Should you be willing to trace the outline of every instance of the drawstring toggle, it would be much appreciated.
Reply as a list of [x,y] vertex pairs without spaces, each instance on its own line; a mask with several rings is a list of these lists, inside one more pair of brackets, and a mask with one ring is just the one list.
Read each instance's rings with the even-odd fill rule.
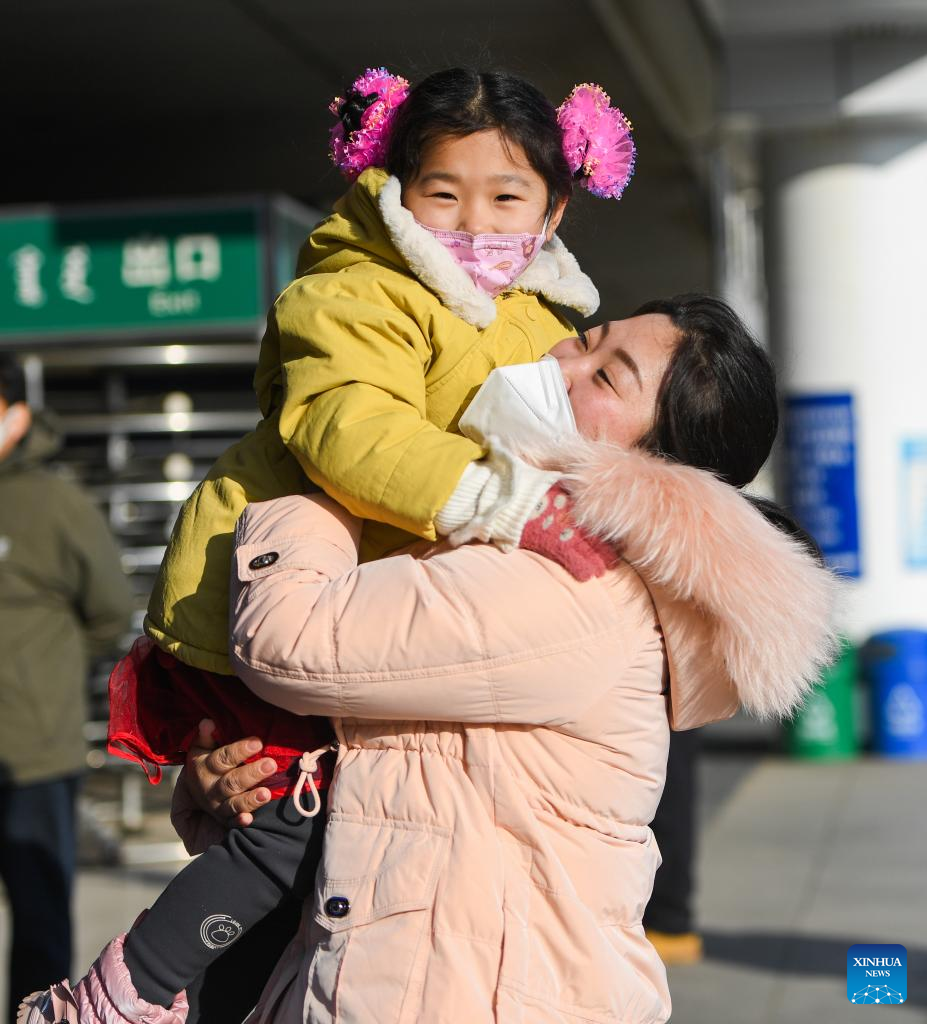
[[[321,800],[314,778],[314,774],[317,769],[320,758],[327,753],[338,749],[338,745],[333,743],[311,752],[304,752],[299,759],[299,774],[293,792],[292,798],[294,806],[299,814],[307,819],[318,815],[321,808]],[[301,796],[305,788],[309,788],[312,798],[312,806],[308,810],[303,807]]]

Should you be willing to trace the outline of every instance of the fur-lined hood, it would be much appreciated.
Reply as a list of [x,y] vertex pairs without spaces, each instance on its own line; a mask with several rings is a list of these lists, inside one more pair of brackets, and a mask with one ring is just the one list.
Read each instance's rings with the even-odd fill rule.
[[[409,271],[451,311],[469,324],[481,330],[491,325],[497,316],[496,302],[476,285],[437,240],[419,225],[412,214],[401,202],[401,183],[382,169],[372,168],[363,173],[352,188],[335,206],[336,216],[315,229],[300,257],[298,275],[310,269],[327,270],[326,259],[337,269],[346,260],[345,245],[404,271]],[[554,236],[517,280],[513,288],[541,296],[552,304],[572,308],[584,316],[592,315],[599,307],[599,295],[590,278],[582,272],[575,258],[558,237]]]
[[832,619],[838,586],[835,576],[817,563],[799,543],[770,524],[740,492],[707,472],[601,442],[577,438],[563,442],[536,460],[551,468],[563,468],[576,503],[575,516],[584,528],[620,546],[624,559],[635,567],[649,588],[664,632],[671,677],[671,719],[674,729],[683,730],[732,716],[739,704],[761,718],[790,716],[800,705],[837,649]]

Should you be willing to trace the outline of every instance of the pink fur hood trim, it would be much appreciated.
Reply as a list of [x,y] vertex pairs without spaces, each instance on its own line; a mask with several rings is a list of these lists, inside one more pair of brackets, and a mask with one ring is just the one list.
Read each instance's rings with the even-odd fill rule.
[[560,443],[540,460],[549,468],[569,467],[565,482],[575,497],[577,522],[590,531],[620,545],[623,557],[635,567],[649,588],[664,630],[671,675],[672,725],[678,730],[733,715],[738,703],[761,718],[790,716],[800,705],[837,649],[832,619],[839,584],[833,574],[818,564],[801,545],[768,522],[739,491],[707,472],[608,444],[577,438]]

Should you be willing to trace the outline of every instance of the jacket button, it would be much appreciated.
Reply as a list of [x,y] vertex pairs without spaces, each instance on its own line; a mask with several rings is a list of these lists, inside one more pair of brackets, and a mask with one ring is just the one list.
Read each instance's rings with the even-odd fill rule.
[[265,568],[273,564],[278,560],[279,556],[278,552],[267,552],[254,557],[249,563],[249,568],[253,570],[257,570]]
[[343,896],[335,896],[328,898],[325,904],[325,912],[327,916],[338,919],[346,917],[350,911],[350,903],[349,899]]

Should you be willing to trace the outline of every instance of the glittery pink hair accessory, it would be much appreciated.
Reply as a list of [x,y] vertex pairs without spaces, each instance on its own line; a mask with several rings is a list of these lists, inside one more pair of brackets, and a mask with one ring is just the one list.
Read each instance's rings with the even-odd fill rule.
[[406,80],[381,68],[367,70],[353,82],[345,97],[334,97],[328,110],[338,118],[330,133],[330,157],[337,168],[352,182],[362,171],[371,166],[383,166],[385,162],[391,124],[396,110],[408,96],[410,83]]
[[631,135],[631,123],[617,107],[611,106],[608,94],[598,85],[586,83],[575,86],[557,112],[557,119],[563,133],[564,154],[579,185],[600,198],[620,198],[634,171],[636,152]]

